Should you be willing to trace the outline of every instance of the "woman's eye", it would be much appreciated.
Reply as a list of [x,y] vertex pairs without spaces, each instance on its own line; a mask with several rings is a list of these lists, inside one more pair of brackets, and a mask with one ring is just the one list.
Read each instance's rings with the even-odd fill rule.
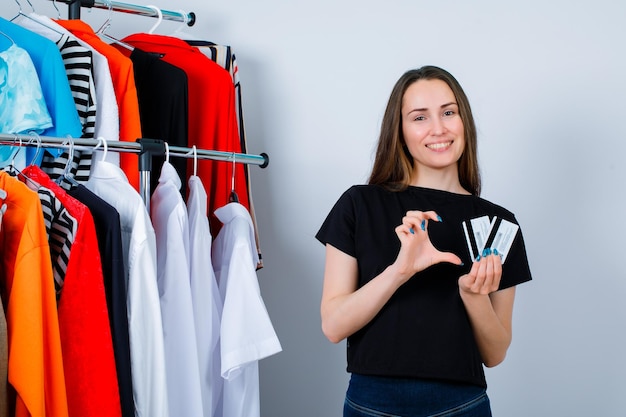
[[455,114],[456,113],[452,110],[447,110],[444,112],[444,116],[451,116]]
[[425,120],[425,116],[421,115],[419,115],[415,117],[414,120],[417,121],[421,121]]

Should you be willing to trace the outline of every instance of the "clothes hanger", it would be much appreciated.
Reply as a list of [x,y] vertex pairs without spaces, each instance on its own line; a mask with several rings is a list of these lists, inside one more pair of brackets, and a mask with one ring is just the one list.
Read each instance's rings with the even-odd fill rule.
[[0,31],[0,34],[10,41],[12,43],[10,44],[15,44],[15,43],[11,37],[9,35],[2,31]]
[[4,51],[5,50],[15,45],[15,43],[11,37],[7,34],[2,31],[0,31],[0,35],[1,35],[5,38],[10,42],[9,46],[6,48],[1,48],[0,50]]
[[107,141],[104,137],[100,136],[97,138],[98,142],[94,148],[93,147],[93,151],[94,151],[98,150],[101,145],[103,146],[103,154],[101,160],[100,158],[100,162],[104,162],[106,159],[107,154],[108,150],[108,145]]
[[[3,170],[13,176],[17,176],[19,172],[15,165],[15,158],[23,145],[22,139],[19,135],[15,134],[13,141],[14,145],[12,145],[11,153],[10,158],[7,158],[7,161],[11,161],[3,167]],[[15,146],[15,142],[19,142],[18,146]]]
[[193,39],[195,38],[191,35],[184,32],[183,29],[188,26],[189,20],[189,16],[184,10],[180,9],[178,11],[181,15],[183,20],[181,24],[174,30],[170,36],[172,36],[176,37],[180,39]]
[[[32,9],[32,13],[30,15],[23,12],[21,5],[17,0],[15,0],[19,7],[18,13],[12,20],[12,21],[21,16],[21,17],[25,18],[42,26],[56,33],[60,36],[63,36],[63,33],[58,30],[58,29],[51,26],[40,20],[33,17],[34,16],[40,16],[37,15],[33,6],[31,2],[27,0]],[[53,6],[57,12],[58,19],[61,19],[61,14],[59,9],[56,3],[56,0],[53,0]]]
[[193,155],[194,158],[193,159],[194,162],[193,167],[193,176],[197,176],[197,152],[196,145],[193,145],[190,151],[189,151],[184,155]]
[[[35,132],[31,131],[30,133],[29,131],[29,135],[33,137],[37,140],[37,148],[34,156],[29,165],[34,165],[40,155],[42,148],[42,141],[40,135]],[[28,143],[29,145],[32,144],[32,138]]]
[[14,143],[17,141],[19,144],[16,151],[13,153],[11,161],[9,165],[5,167],[5,171],[10,175],[14,177],[19,178],[20,176],[33,185],[35,189],[39,189],[40,185],[34,181],[25,174],[18,169],[15,164],[15,158],[20,149],[23,147],[23,142],[21,136],[15,133]]
[[193,145],[192,148],[193,153],[194,157],[194,168],[193,175],[196,176],[197,176],[197,164],[198,166],[197,150],[196,145]]
[[[78,186],[79,184],[70,174],[73,161],[74,157],[74,139],[68,135],[67,137],[69,144],[68,160],[65,167],[63,174],[57,178],[55,182],[60,185],[64,181],[68,182],[72,186]],[[62,145],[67,145],[66,141]]]
[[156,6],[152,5],[148,5],[145,7],[148,7],[154,10],[157,15],[157,21],[151,28],[147,33],[149,34],[153,34],[156,29],[161,23],[163,20],[163,15],[161,9]]
[[3,217],[7,210],[7,204],[3,201],[7,198],[8,194],[4,189],[0,189],[0,198],[2,201],[2,203],[0,207],[0,230],[2,229],[1,228]]
[[123,47],[133,52],[134,47],[111,36],[106,33],[106,30],[111,26],[112,16],[112,5],[111,0],[105,0],[104,2],[108,7],[108,15],[106,20],[101,26],[95,33],[97,35],[101,38],[109,42],[114,43]]
[[232,162],[233,160],[232,167],[231,187],[231,191],[229,197],[229,202],[234,202],[239,203],[239,199],[237,194],[235,190],[235,182],[236,160],[236,156],[234,152],[233,151],[232,158]]

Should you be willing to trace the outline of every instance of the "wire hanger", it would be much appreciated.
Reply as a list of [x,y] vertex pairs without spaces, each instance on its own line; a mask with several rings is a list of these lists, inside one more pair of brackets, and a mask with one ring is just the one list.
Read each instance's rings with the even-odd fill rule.
[[133,52],[134,47],[111,36],[106,33],[106,32],[111,25],[112,17],[112,12],[113,12],[111,0],[105,0],[105,3],[108,7],[108,15],[106,20],[101,26],[95,33],[101,38],[109,42],[114,43],[123,47]]
[[234,202],[238,203],[239,199],[237,194],[235,190],[235,182],[236,160],[236,156],[234,152],[233,151],[232,158],[232,169],[231,186],[231,190],[229,198],[229,202]]
[[[0,35],[1,35],[5,38],[10,41],[10,43],[9,48],[10,47],[16,44],[15,43],[11,37],[7,34],[4,32],[0,30]],[[7,50],[8,48],[8,47],[6,48]]]

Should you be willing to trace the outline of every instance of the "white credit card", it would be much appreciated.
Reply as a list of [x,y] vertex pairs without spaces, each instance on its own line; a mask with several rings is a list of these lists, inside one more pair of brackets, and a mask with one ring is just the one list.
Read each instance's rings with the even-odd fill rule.
[[473,219],[468,222],[463,220],[462,224],[471,258],[474,259],[481,255],[490,230],[491,224],[490,220],[488,216],[484,216]]
[[489,247],[492,251],[495,249],[501,257],[502,263],[504,263],[511,247],[519,226],[502,218],[496,217],[490,220],[488,216],[483,216],[468,221],[463,221],[462,224],[469,252],[472,259],[476,259],[479,255],[482,255],[484,249]]

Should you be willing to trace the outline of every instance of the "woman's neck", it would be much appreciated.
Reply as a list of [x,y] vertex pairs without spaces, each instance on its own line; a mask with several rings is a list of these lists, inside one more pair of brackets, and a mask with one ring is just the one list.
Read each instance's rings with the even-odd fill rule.
[[442,170],[434,169],[429,169],[423,167],[418,171],[414,170],[411,180],[410,185],[426,188],[428,188],[460,194],[471,194],[463,188],[460,182],[457,169],[446,169]]

